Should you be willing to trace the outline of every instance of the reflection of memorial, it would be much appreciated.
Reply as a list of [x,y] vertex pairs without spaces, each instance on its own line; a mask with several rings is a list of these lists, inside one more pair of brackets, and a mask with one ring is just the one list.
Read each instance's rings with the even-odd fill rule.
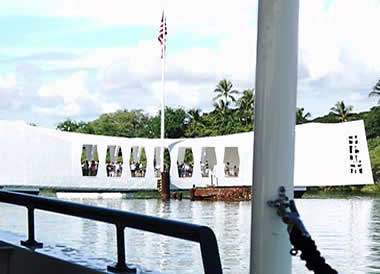
[[[185,139],[153,139],[113,137],[64,132],[29,126],[22,123],[0,121],[0,154],[4,160],[0,168],[0,185],[44,186],[64,188],[147,189],[156,189],[157,179],[160,175],[161,163],[161,147],[165,147],[164,165],[165,171],[169,171],[172,189],[179,188],[190,189],[193,185],[201,187],[212,186],[250,186],[252,181],[253,132],[222,136]],[[313,123],[296,126],[295,166],[294,181],[295,186],[369,184],[373,182],[363,121],[356,121],[337,124],[319,124]]]

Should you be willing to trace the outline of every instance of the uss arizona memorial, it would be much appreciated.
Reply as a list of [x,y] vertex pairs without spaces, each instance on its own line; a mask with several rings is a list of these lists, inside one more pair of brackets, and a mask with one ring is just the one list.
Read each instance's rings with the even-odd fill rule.
[[[65,132],[56,130],[30,126],[22,122],[0,121],[0,154],[2,161],[0,168],[0,186],[21,186],[94,189],[157,189],[157,180],[154,163],[160,165],[160,147],[165,146],[170,154],[170,180],[172,188],[187,189],[193,186],[207,186],[211,185],[226,186],[252,185],[253,132],[222,136],[184,139],[155,139],[112,137]],[[296,126],[294,186],[349,185],[372,184],[373,180],[363,120],[336,124],[310,123]],[[106,157],[108,153],[111,161],[116,161],[121,150],[122,152],[124,167],[120,177],[107,177],[106,166]],[[93,158],[96,150],[99,159],[97,176],[83,176],[81,162],[82,152],[90,162]],[[183,162],[186,149],[192,151],[194,165],[190,177],[179,177],[177,164]],[[135,177],[125,163],[129,163],[133,159],[138,161],[143,149],[147,158],[144,176]],[[225,170],[227,163],[232,167],[236,166],[239,171],[235,176],[227,176]],[[210,172],[205,175],[202,171],[207,160]]]

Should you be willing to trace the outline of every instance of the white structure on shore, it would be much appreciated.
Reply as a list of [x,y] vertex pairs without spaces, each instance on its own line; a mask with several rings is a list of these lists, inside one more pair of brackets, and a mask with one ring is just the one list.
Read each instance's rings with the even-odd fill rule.
[[[0,121],[0,157],[2,161],[0,168],[0,186],[24,186],[95,189],[157,189],[157,169],[160,165],[160,139],[127,138],[92,135],[63,132],[56,130],[30,126],[20,122]],[[295,172],[294,186],[349,185],[372,184],[373,180],[363,121],[355,121],[336,124],[326,124],[312,123],[296,126]],[[165,143],[171,157],[170,179],[173,188],[187,189],[193,186],[205,186],[209,185],[228,186],[251,185],[252,179],[253,132],[223,136],[188,139],[166,139]],[[107,177],[106,164],[106,154],[111,161],[117,161],[117,156],[122,154],[123,162],[123,171],[119,177]],[[91,162],[97,152],[99,161],[96,176],[83,176],[81,163],[82,153]],[[180,177],[177,163],[184,163],[185,150],[191,150],[194,164],[191,170],[184,177]],[[139,162],[143,150],[146,156],[146,165],[141,175],[134,177],[135,171],[126,163]]]

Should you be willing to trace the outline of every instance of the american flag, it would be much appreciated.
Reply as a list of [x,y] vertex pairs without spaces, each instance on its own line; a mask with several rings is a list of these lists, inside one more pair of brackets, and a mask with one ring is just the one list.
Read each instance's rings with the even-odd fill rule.
[[166,39],[167,33],[166,18],[163,10],[162,15],[162,17],[159,31],[158,40],[160,42],[161,48],[161,57],[162,59],[166,50]]

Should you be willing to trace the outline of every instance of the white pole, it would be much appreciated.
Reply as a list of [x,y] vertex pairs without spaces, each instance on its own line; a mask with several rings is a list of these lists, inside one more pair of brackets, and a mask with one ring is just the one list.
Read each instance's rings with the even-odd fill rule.
[[254,154],[252,212],[250,273],[259,274],[291,274],[291,262],[289,237],[285,225],[274,209],[268,206],[267,201],[276,199],[278,195],[278,188],[283,185],[286,189],[286,194],[289,198],[293,197],[294,146],[295,138],[295,123],[297,76],[298,33],[298,20],[299,0],[259,0],[258,31],[256,76],[256,98],[254,144]]
[[166,48],[166,16],[162,22],[163,26],[163,36],[162,53],[161,63],[162,71],[161,79],[162,83],[161,106],[161,139],[162,147],[160,150],[160,160],[161,158],[160,165],[160,171],[163,172],[164,170],[164,153],[165,145],[164,147],[165,129],[164,119],[165,101],[165,68]]

